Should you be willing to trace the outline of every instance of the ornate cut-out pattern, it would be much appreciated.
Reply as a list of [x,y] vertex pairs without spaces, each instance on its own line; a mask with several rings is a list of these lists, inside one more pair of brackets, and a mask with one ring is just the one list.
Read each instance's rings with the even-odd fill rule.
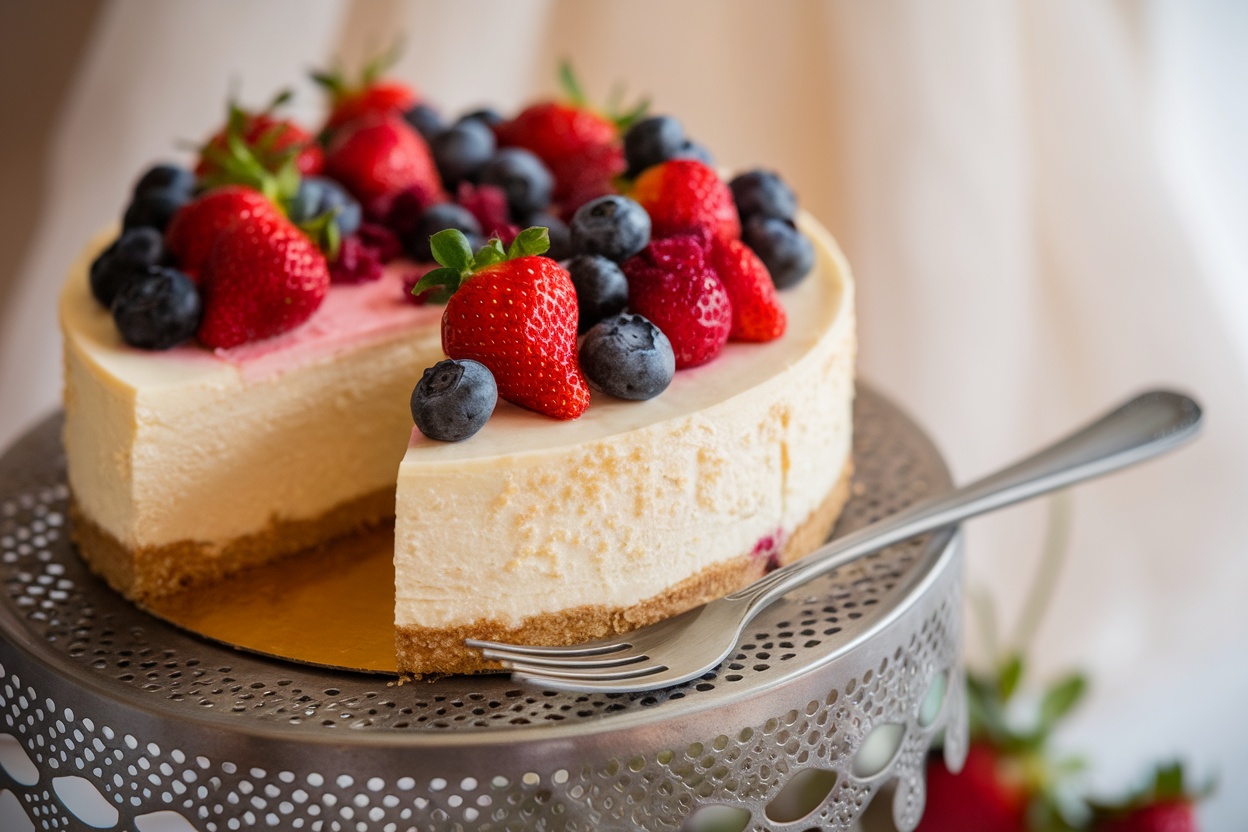
[[[20,633],[28,650],[0,643],[0,742],[15,743],[35,768],[36,783],[18,782],[0,764],[0,781],[37,829],[125,828],[211,832],[240,829],[381,830],[680,829],[697,809],[718,804],[750,812],[747,829],[769,829],[766,808],[797,772],[814,767],[837,774],[830,793],[796,828],[846,829],[883,785],[891,784],[898,827],[912,829],[922,808],[922,759],[935,736],[947,735],[946,755],[956,766],[965,754],[963,689],[956,664],[960,635],[958,558],[948,535],[925,538],[887,550],[796,593],[758,618],[726,664],[694,682],[666,692],[630,695],[581,695],[519,688],[503,676],[462,677],[398,686],[379,678],[299,667],[226,650],[185,635],[143,615],[88,576],[67,542],[67,496],[54,421],[28,435],[0,464],[0,627]],[[867,393],[856,411],[857,486],[839,530],[856,528],[945,486],[948,479],[937,455],[901,414]],[[887,723],[905,726],[900,748],[878,775],[853,777],[854,757],[871,727]],[[929,684],[947,672],[947,689],[937,717],[920,725],[919,712]]]

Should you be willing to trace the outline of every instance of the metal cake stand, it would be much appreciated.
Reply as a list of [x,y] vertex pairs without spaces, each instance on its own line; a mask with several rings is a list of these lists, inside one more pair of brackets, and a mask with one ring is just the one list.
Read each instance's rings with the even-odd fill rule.
[[[67,486],[58,417],[52,417],[21,439],[0,461],[0,830],[92,829],[168,832],[280,829],[344,832],[415,830],[567,830],[571,832],[851,829],[868,813],[907,831],[917,824],[924,801],[923,761],[934,741],[943,738],[946,762],[957,769],[967,751],[964,688],[958,662],[961,632],[961,540],[951,529],[894,547],[821,579],[762,613],[728,662],[694,682],[656,694],[590,695],[527,689],[498,674],[400,684],[381,677],[320,669],[248,654],[194,637],[136,609],[85,570],[67,537]],[[861,388],[855,409],[856,487],[836,531],[841,534],[950,486],[939,454],[912,421],[872,391]]]

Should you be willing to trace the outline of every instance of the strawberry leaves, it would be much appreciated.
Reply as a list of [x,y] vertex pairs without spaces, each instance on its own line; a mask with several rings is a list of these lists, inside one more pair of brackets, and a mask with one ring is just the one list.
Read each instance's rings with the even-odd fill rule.
[[464,282],[483,269],[523,257],[543,255],[549,248],[549,230],[544,227],[531,227],[520,232],[506,250],[499,238],[493,237],[474,253],[467,237],[457,229],[446,229],[430,236],[430,245],[434,259],[440,267],[425,274],[412,290],[412,295],[424,295],[431,302],[444,303]]

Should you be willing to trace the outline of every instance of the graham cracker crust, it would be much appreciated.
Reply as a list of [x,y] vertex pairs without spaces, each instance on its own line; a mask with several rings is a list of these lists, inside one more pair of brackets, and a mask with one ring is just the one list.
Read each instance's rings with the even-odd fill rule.
[[119,592],[140,603],[167,595],[197,584],[215,581],[241,570],[322,545],[328,541],[370,528],[393,519],[395,496],[393,488],[385,488],[339,505],[319,517],[306,520],[273,519],[266,530],[231,541],[222,548],[198,541],[186,540],[163,546],[145,547],[131,550],[85,515],[71,495],[70,505],[71,537],[87,565]]
[[[396,627],[395,642],[399,672],[412,675],[468,673],[502,669],[497,663],[483,660],[478,651],[463,645],[466,638],[535,645],[563,645],[581,643],[638,628],[668,618],[739,589],[760,578],[766,571],[769,559],[747,553],[713,565],[662,592],[635,605],[624,608],[588,605],[527,618],[516,628],[488,619],[453,628]],[[854,462],[847,458],[842,474],[824,500],[793,533],[775,559],[781,564],[788,564],[811,552],[826,540],[849,497]]]

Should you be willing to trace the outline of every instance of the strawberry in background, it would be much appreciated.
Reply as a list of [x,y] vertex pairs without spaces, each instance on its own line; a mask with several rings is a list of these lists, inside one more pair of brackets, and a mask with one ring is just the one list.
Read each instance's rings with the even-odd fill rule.
[[560,69],[560,77],[565,97],[563,101],[545,101],[528,106],[512,119],[494,126],[500,146],[518,147],[532,152],[553,174],[555,181],[554,198],[566,220],[583,204],[597,197],[615,192],[614,179],[624,172],[626,165],[621,139],[622,132],[643,116],[648,105],[647,100],[626,111],[616,113],[613,105],[606,114],[590,106],[569,64],[565,62]]
[[292,155],[299,174],[309,176],[319,173],[323,166],[323,152],[310,133],[291,120],[279,118],[275,113],[290,100],[292,93],[288,90],[278,94],[265,109],[255,112],[246,110],[231,101],[226,124],[205,142],[200,151],[195,173],[203,187],[236,180],[234,166],[238,150],[229,146],[231,141],[241,142],[250,153],[267,171],[275,173]]
[[1050,602],[1066,552],[1070,506],[1069,495],[1059,494],[1052,499],[1050,533],[1010,648],[1000,649],[992,636],[999,631],[989,605],[981,603],[974,608],[984,616],[980,627],[994,661],[987,671],[967,671],[967,692],[971,742],[964,768],[956,774],[947,770],[939,754],[930,754],[926,770],[927,792],[925,811],[915,832],[1198,832],[1194,805],[1209,789],[1194,793],[1185,788],[1179,765],[1162,767],[1148,787],[1118,802],[1089,801],[1080,778],[1087,767],[1081,758],[1056,754],[1050,740],[1054,731],[1081,701],[1089,684],[1081,672],[1071,672],[1038,691],[1026,689],[1026,646],[1033,640]]
[[322,132],[327,136],[352,121],[368,117],[402,116],[420,104],[420,98],[415,88],[404,82],[383,78],[383,74],[396,62],[402,50],[402,43],[397,43],[390,50],[369,62],[355,82],[349,81],[340,67],[314,72],[310,75],[329,95],[329,113]]

